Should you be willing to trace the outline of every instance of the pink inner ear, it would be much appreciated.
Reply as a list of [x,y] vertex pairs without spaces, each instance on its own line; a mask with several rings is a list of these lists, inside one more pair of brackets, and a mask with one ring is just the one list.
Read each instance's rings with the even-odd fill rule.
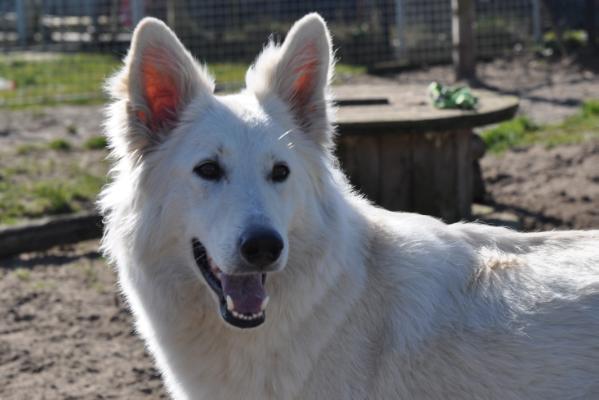
[[150,49],[143,56],[141,69],[143,81],[143,89],[150,113],[150,117],[144,115],[145,122],[153,131],[176,119],[176,112],[180,102],[181,94],[173,76],[176,70],[169,60],[168,55],[157,49]]
[[318,63],[316,56],[316,46],[312,43],[303,47],[301,53],[303,59],[307,59],[302,64],[294,69],[293,72],[297,77],[293,84],[294,103],[298,108],[303,109],[309,102],[314,90]]

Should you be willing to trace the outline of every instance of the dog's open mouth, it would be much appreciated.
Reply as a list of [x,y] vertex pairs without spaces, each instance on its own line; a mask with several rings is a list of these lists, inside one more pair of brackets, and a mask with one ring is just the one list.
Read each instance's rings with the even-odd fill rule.
[[252,328],[261,325],[265,320],[265,309],[269,299],[266,293],[264,285],[266,280],[266,273],[238,274],[230,275],[223,272],[214,264],[208,255],[205,248],[200,241],[194,238],[192,242],[193,252],[196,263],[209,286],[215,293],[219,299],[221,316],[228,323],[239,328]]

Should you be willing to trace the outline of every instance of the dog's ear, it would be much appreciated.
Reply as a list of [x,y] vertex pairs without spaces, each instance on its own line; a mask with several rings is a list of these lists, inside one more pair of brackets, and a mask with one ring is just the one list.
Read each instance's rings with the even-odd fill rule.
[[285,40],[281,46],[277,46],[272,43],[268,45],[247,73],[246,82],[248,89],[254,92],[259,99],[274,94],[286,104],[294,117],[297,124],[319,144],[327,146],[331,143],[332,130],[330,125],[328,89],[333,67],[333,59],[331,37],[324,21],[316,12],[305,16],[294,24],[288,33]]
[[115,100],[126,100],[129,128],[129,146],[136,150],[160,139],[171,131],[178,121],[182,110],[195,98],[201,95],[211,96],[214,90],[213,80],[184,47],[172,30],[161,21],[154,18],[144,18],[137,26],[133,34],[130,50],[125,60],[125,67],[108,83],[108,90]]

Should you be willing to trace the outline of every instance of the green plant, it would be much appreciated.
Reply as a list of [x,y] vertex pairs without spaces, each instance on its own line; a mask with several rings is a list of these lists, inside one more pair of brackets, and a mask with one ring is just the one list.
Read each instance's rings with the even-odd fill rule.
[[582,112],[583,116],[588,117],[599,116],[599,100],[588,100],[583,103],[582,110]]
[[539,128],[536,124],[526,117],[521,116],[502,123],[491,129],[484,131],[481,135],[488,149],[493,152],[501,152],[510,148],[524,143],[530,135],[538,130]]
[[60,151],[67,151],[71,150],[72,146],[68,140],[62,139],[58,138],[58,139],[51,140],[48,144],[48,147],[53,150]]
[[96,136],[88,138],[84,144],[84,147],[89,150],[98,150],[106,148],[108,144],[106,137],[102,136]]

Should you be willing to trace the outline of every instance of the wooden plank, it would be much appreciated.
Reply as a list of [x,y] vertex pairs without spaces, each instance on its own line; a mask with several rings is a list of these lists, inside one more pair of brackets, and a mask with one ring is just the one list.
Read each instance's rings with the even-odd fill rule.
[[380,152],[380,205],[387,209],[395,211],[409,211],[413,209],[411,191],[412,193],[412,154],[411,135],[405,135],[388,134],[381,135]]
[[436,215],[440,217],[447,222],[454,222],[459,221],[460,217],[459,211],[457,206],[458,198],[457,176],[456,169],[456,142],[459,138],[452,132],[445,132],[443,133],[437,133],[433,141],[433,146],[431,153],[434,184],[434,195],[436,199],[438,209]]
[[[464,144],[457,143],[464,140],[464,135],[458,136],[456,132],[450,132],[441,133],[437,132],[423,135],[414,135],[412,139],[413,158],[412,167],[412,197],[413,211],[442,218],[445,222],[455,222],[470,216],[470,211],[464,209],[464,204],[471,205],[471,184],[472,176],[470,171],[462,163],[458,163],[458,150],[466,148]],[[460,165],[461,171],[457,170]]]
[[471,209],[473,194],[473,166],[474,158],[472,152],[472,141],[471,139],[472,131],[467,129],[455,132],[456,139],[455,143],[456,149],[456,156],[457,192],[458,197],[456,204],[460,219],[471,219]]
[[339,138],[339,149],[338,153],[341,165],[353,186],[362,193],[366,195],[371,201],[378,203],[380,199],[380,186],[379,182],[380,176],[379,160],[380,138],[377,136],[360,136],[344,135]]
[[424,214],[438,216],[438,208],[436,196],[436,185],[432,164],[432,153],[431,151],[436,134],[429,133],[421,135],[412,135],[412,185],[411,202],[413,207],[412,211]]
[[102,236],[102,219],[98,214],[92,213],[82,213],[78,214],[45,218],[40,220],[30,221],[22,225],[6,227],[0,228],[0,257],[4,257],[30,251],[38,251],[47,249],[54,246],[75,243],[80,241],[98,238]]

